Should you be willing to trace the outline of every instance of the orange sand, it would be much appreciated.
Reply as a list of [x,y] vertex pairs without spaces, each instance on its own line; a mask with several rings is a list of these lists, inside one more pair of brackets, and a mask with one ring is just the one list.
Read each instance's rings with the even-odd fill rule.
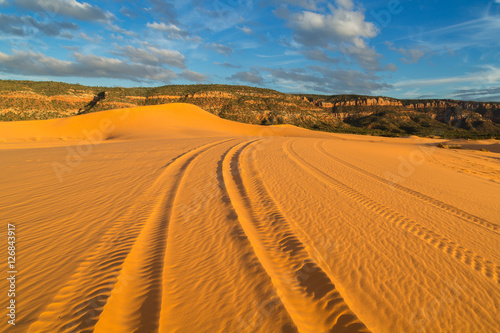
[[[500,176],[499,153],[435,148],[437,140],[413,138],[395,139],[313,132],[291,126],[262,127],[225,121],[190,104],[173,104],[96,113],[57,120],[0,123],[0,214],[2,241],[6,249],[6,223],[17,225],[17,318],[14,332],[467,332],[500,332]],[[7,279],[1,278],[0,291],[4,298],[0,331],[7,331],[6,302]],[[486,148],[498,142],[478,142]],[[1,266],[6,278],[6,255]]]

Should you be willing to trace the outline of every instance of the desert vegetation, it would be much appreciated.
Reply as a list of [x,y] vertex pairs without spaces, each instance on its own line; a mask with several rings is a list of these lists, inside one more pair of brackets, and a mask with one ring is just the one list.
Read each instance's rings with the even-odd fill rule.
[[319,131],[386,136],[405,136],[412,135],[430,137],[481,139],[490,138],[500,138],[500,103],[486,103],[445,100],[401,100],[379,96],[341,95],[328,96],[304,94],[286,94],[274,90],[244,86],[210,84],[206,85],[171,85],[147,88],[143,87],[133,88],[90,86],[57,82],[47,82],[0,80],[0,121],[38,120],[65,117],[74,115],[101,91],[106,91],[106,99],[98,103],[90,112],[140,106],[166,104],[179,102],[194,104],[222,118],[245,123],[264,125],[288,124]]

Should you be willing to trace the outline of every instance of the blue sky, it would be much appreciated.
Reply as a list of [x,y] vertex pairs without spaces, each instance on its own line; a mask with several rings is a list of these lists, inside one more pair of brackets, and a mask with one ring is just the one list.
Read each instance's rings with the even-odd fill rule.
[[500,101],[500,0],[481,1],[471,0],[337,0],[333,1],[311,0],[253,0],[173,1],[155,0],[130,2],[113,0],[92,1],[74,0],[0,0],[0,79],[50,80],[104,86],[149,86],[202,83],[241,84],[275,89],[284,92],[316,93],[329,95],[346,93],[389,96],[400,98],[447,98],[489,101]]

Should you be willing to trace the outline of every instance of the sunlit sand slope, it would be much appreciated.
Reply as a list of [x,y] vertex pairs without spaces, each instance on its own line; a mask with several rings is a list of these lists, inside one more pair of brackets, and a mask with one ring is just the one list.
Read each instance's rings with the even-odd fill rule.
[[[4,225],[1,237],[6,244],[6,223],[17,225],[18,307],[15,332],[411,332],[500,332],[500,217],[498,202],[500,195],[500,154],[490,152],[436,149],[433,140],[413,138],[393,139],[319,133],[288,126],[264,127],[224,121],[192,105],[176,104],[96,113],[66,119],[30,122],[0,123],[0,197],[0,218]],[[7,280],[0,279],[0,290],[8,291]],[[3,319],[0,330],[5,331],[9,325]]]

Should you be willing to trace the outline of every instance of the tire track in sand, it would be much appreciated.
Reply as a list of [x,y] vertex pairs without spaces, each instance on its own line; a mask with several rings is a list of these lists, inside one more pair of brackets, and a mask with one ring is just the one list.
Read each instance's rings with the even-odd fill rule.
[[[28,332],[92,332],[104,307],[113,291],[125,292],[139,280],[150,279],[149,273],[157,274],[160,269],[152,252],[145,249],[138,249],[133,252],[148,254],[148,261],[141,257],[137,262],[137,254],[133,254],[128,265],[124,263],[133,249],[138,247],[138,237],[142,237],[142,241],[152,241],[156,251],[164,249],[167,233],[155,235],[151,232],[165,227],[168,222],[160,213],[162,208],[169,209],[175,196],[176,190],[180,183],[182,177],[179,177],[195,157],[212,148],[235,139],[225,139],[194,148],[172,159],[147,191],[137,199],[136,203],[110,228],[95,249],[79,267],[75,273],[33,324],[29,327]],[[152,291],[159,284],[155,277],[136,290],[141,295],[134,295],[134,304],[141,304],[140,308],[134,310],[150,319],[157,315],[154,311],[148,312],[157,304]],[[140,325],[143,320],[135,316],[124,321]],[[150,323],[145,323],[147,328],[155,324],[153,319]],[[137,271],[133,272],[129,269],[135,265]],[[123,332],[136,332],[139,330],[124,330]],[[141,223],[145,215],[148,219]],[[159,261],[163,264],[163,255]],[[122,270],[127,266],[127,273]],[[124,305],[124,312],[128,311]],[[118,279],[121,284],[116,284]]]
[[239,222],[227,190],[223,175],[223,162],[226,155],[238,143],[234,142],[229,145],[219,146],[211,150],[211,157],[207,154],[190,165],[187,171],[186,182],[180,189],[179,201],[187,205],[186,197],[193,194],[193,184],[200,184],[206,196],[195,196],[190,205],[200,205],[193,211],[183,209],[183,205],[175,206],[172,220],[170,224],[169,241],[165,256],[159,332],[229,332],[242,333],[271,332],[294,333],[298,331],[277,293],[273,282],[256,255],[253,247]]
[[366,327],[349,308],[328,276],[311,257],[304,246],[293,232],[288,222],[267,192],[253,167],[242,163],[242,155],[246,148],[257,140],[236,145],[223,157],[223,178],[231,201],[242,227],[263,267],[270,276],[284,305],[300,332],[369,332]]
[[460,262],[481,273],[488,278],[499,284],[500,284],[500,266],[459,245],[459,244],[440,235],[426,227],[375,201],[341,182],[308,162],[298,154],[293,148],[293,142],[290,140],[283,144],[283,148],[288,157],[307,172],[320,181],[365,207],[370,211],[378,215],[436,248],[456,259]]
[[432,205],[438,208],[454,215],[465,221],[487,229],[496,233],[499,234],[500,226],[484,219],[471,214],[449,204],[447,204],[441,201],[393,182],[361,168],[337,157],[326,151],[323,144],[327,141],[319,141],[321,142],[316,142],[314,146],[317,151],[326,156],[346,166],[372,178],[382,183],[398,190],[424,202]]
[[161,293],[165,251],[168,240],[169,225],[171,221],[173,208],[178,203],[177,199],[179,190],[185,181],[184,177],[189,166],[193,161],[218,145],[214,144],[206,148],[189,153],[176,160],[169,166],[171,170],[169,176],[171,183],[164,187],[165,194],[160,198],[124,262],[120,274],[110,297],[103,310],[95,327],[95,332],[154,332],[158,330],[161,302]]

